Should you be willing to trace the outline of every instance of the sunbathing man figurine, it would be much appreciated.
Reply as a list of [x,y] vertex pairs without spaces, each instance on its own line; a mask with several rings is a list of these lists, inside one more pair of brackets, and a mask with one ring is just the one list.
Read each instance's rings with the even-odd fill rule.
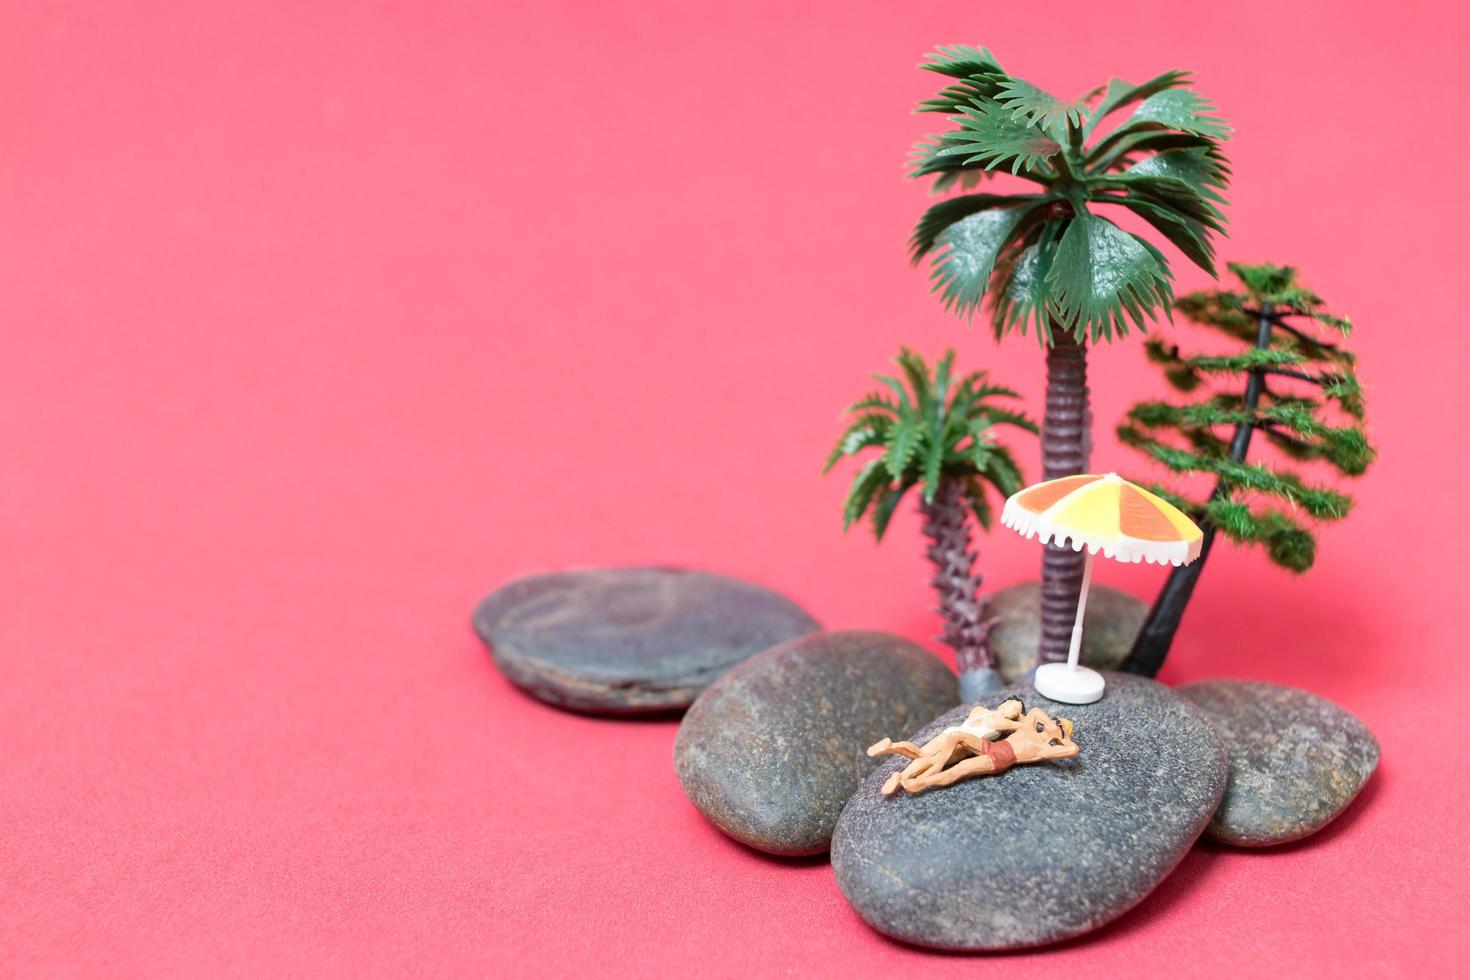
[[867,755],[898,754],[913,760],[905,769],[892,775],[882,787],[883,795],[891,795],[900,787],[912,794],[937,786],[946,786],[969,776],[997,774],[1016,764],[1076,756],[1081,749],[1071,740],[1072,724],[1068,719],[1054,720],[1038,707],[1022,715],[1023,704],[1012,698],[993,710],[980,706],[974,707],[963,724],[947,728],[931,739],[922,748],[909,741],[893,742],[886,737],[868,748]]

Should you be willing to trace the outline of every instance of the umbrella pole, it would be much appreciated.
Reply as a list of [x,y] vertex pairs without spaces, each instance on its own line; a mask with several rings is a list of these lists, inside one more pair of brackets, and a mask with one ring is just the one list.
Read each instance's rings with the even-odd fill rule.
[[1086,556],[1075,621],[1072,632],[1069,653],[1067,662],[1069,666],[1075,667],[1079,664],[1081,643],[1083,634],[1083,625],[1090,584],[1094,555],[1089,549]]
[[1103,696],[1106,686],[1104,677],[1097,671],[1079,664],[1084,621],[1094,555],[1089,552],[1086,557],[1078,604],[1067,661],[1041,664],[1036,670],[1033,682],[1037,692],[1049,699],[1068,704],[1081,705],[1094,703]]

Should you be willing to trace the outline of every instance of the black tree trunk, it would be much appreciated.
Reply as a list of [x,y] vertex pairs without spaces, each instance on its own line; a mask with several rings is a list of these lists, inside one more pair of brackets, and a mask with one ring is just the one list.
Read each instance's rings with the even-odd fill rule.
[[[1086,346],[1064,327],[1053,324],[1053,341],[1046,354],[1047,382],[1042,433],[1043,478],[1049,480],[1086,472],[1091,448],[1091,418],[1086,373]],[[1044,549],[1041,582],[1041,609],[1039,663],[1058,662],[1067,659],[1085,564],[1085,552],[1047,545]]]
[[[1217,529],[1206,518],[1201,521],[1203,537],[1200,555],[1193,563],[1172,569],[1121,668],[1125,671],[1151,677],[1156,676],[1163,664],[1182,621],[1182,617],[1210,553]],[[1255,428],[1248,420],[1235,426],[1227,457],[1235,463],[1244,462]],[[1243,408],[1247,414],[1253,414],[1259,404],[1265,381],[1264,371],[1248,372]],[[1265,304],[1259,315],[1256,348],[1263,349],[1270,347],[1273,311],[1270,304]],[[1222,498],[1226,492],[1225,482],[1217,481],[1211,500]]]
[[945,627],[941,639],[955,650],[958,669],[962,672],[995,665],[986,639],[992,622],[986,618],[984,605],[979,596],[981,577],[972,573],[976,555],[972,549],[965,490],[956,480],[941,478],[933,501],[919,505],[924,518],[923,532],[931,541],[926,553],[936,569],[932,584],[939,597],[938,611],[944,619]]

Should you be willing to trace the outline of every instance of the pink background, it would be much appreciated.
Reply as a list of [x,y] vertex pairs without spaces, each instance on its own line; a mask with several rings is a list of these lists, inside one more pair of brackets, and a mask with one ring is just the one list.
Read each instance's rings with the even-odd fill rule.
[[[926,975],[1115,976],[1124,970],[1412,973],[1466,961],[1464,601],[1464,341],[1466,12],[1454,4],[974,3],[620,3],[7,5],[0,9],[0,670],[0,973],[393,973]],[[1200,847],[1150,899],[1110,929],[1050,951],[986,961],[931,955],[880,939],[843,902],[825,862],[769,860],[722,837],[684,801],[670,763],[675,724],[581,719],[529,701],[497,674],[467,624],[476,599],[518,573],[574,565],[675,562],[746,576],[790,593],[830,626],[885,628],[926,642],[936,632],[913,515],[902,516],[884,547],[838,528],[843,479],[817,476],[844,405],[905,341],[932,354],[948,344],[1040,401],[1041,358],[1029,338],[995,344],[942,312],[903,249],[926,192],[901,177],[907,146],[932,124],[908,111],[935,83],[912,67],[935,42],[984,42],[1015,72],[1069,95],[1105,79],[1185,66],[1237,127],[1230,258],[1288,260],[1361,327],[1357,340],[1380,462],[1358,488],[1359,514],[1322,534],[1319,567],[1298,579],[1226,547],[1212,561],[1164,680],[1236,675],[1309,686],[1359,713],[1381,737],[1385,762],[1358,804],[1315,840],[1262,854]],[[1135,342],[1093,356],[1099,468],[1136,466],[1110,439],[1126,403],[1159,387]],[[1035,546],[1000,533],[983,543],[983,569],[995,587],[1035,576]],[[1099,580],[1152,595],[1159,571],[1100,566]],[[1205,279],[1180,263],[1181,291]]]

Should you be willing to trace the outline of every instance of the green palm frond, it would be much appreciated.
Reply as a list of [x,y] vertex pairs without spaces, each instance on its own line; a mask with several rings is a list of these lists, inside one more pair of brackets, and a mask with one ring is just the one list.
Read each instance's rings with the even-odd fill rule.
[[956,375],[953,350],[948,350],[932,365],[921,355],[905,347],[895,359],[899,374],[876,376],[885,390],[862,397],[849,410],[847,424],[824,464],[824,473],[844,458],[864,458],[864,463],[855,476],[844,504],[845,528],[869,516],[875,536],[881,539],[898,504],[916,486],[926,501],[932,501],[942,480],[957,479],[971,496],[970,504],[978,520],[989,521],[990,505],[983,495],[988,492],[1013,493],[1022,485],[1022,476],[1011,451],[995,440],[998,432],[1010,427],[1037,434],[1038,425],[1009,403],[1020,398],[1014,390],[992,382],[983,370]]
[[1004,71],[989,51],[962,45],[938,48],[919,68],[958,80],[944,88],[935,98],[920,103],[919,109],[926,112],[955,113],[976,98],[990,98],[997,94],[1000,81],[1006,77]]
[[943,147],[935,153],[938,158],[958,159],[963,167],[978,166],[988,171],[1003,167],[1015,175],[1023,174],[1033,179],[1050,177],[1047,162],[1056,157],[1061,147],[1058,141],[1000,103],[987,99],[977,98],[959,109],[958,129],[940,137]]
[[[931,263],[931,284],[948,309],[967,317],[989,302],[998,332],[1027,331],[1033,323],[1041,343],[1050,343],[1054,324],[1080,338],[1111,339],[1171,311],[1173,272],[1160,244],[1168,243],[1203,270],[1215,275],[1215,238],[1225,231],[1224,204],[1231,170],[1220,146],[1231,132],[1210,102],[1190,90],[1186,72],[1168,71],[1137,86],[1117,78],[1082,99],[1066,100],[1004,70],[987,50],[967,47],[941,48],[922,66],[955,81],[920,109],[947,113],[954,127],[918,146],[911,175],[932,180],[936,192],[971,186],[984,175],[1001,169],[1040,185],[1034,194],[968,194],[942,200],[923,213],[910,243],[911,256]],[[1158,239],[1123,232],[1105,216],[1108,208],[1130,211],[1147,222]]]
[[1067,227],[1066,221],[1047,221],[1003,257],[998,276],[1001,285],[997,292],[993,292],[992,308],[997,337],[1010,328],[1025,334],[1028,323],[1034,323],[1038,340],[1044,344],[1051,343],[1050,290],[1048,284],[1060,240]]
[[946,307],[968,315],[979,308],[1002,250],[1035,209],[1035,205],[1022,205],[1000,209],[980,210],[947,225],[927,251],[919,252],[922,243],[916,243],[913,251],[916,258],[933,251],[931,278]]
[[1226,189],[1230,175],[1229,165],[1214,146],[1202,146],[1162,151],[1127,168],[1124,173],[1136,175],[1170,177],[1184,181],[1198,195],[1210,201],[1224,203],[1221,192]]
[[1070,222],[1058,248],[1048,279],[1054,307],[1065,321],[1090,324],[1093,341],[1127,334],[1130,322],[1144,330],[1145,320],[1158,306],[1167,310],[1173,300],[1168,267],[1156,249],[1140,237],[1124,231],[1106,219],[1087,214]]
[[1146,221],[1198,266],[1213,275],[1217,274],[1215,266],[1215,248],[1207,226],[1198,220],[1183,216],[1168,208],[1141,198],[1134,198],[1124,202],[1125,207]]
[[1142,102],[1125,123],[1126,127],[1156,126],[1217,140],[1227,139],[1232,129],[1225,121],[1212,115],[1216,110],[1213,104],[1187,89],[1172,88],[1152,95]]
[[1033,127],[1038,127],[1059,143],[1066,140],[1070,126],[1080,126],[1089,109],[1085,101],[1061,99],[1022,79],[1007,78],[1000,82],[995,101],[1011,111],[1013,117],[1021,119]]
[[931,206],[921,218],[910,241],[910,250],[913,261],[917,262],[934,250],[947,230],[971,216],[987,211],[1014,211],[1025,205],[1026,201],[1017,201],[1013,195],[969,194],[943,200]]
[[850,406],[847,411],[853,413],[869,409],[890,414],[897,414],[898,406],[896,402],[883,392],[874,391],[864,396]]
[[1120,79],[1114,78],[1108,82],[1099,101],[1090,114],[1086,124],[1086,131],[1089,135],[1110,113],[1160,92],[1186,84],[1189,78],[1188,72],[1171,70],[1137,86]]
[[906,473],[919,447],[922,434],[922,415],[915,413],[903,415],[893,427],[886,442],[886,451],[882,458],[890,476],[895,480],[901,479]]
[[925,56],[926,60],[919,65],[921,69],[957,78],[967,78],[974,75],[989,74],[1004,74],[1003,70],[991,52],[986,49],[963,45],[939,46],[934,53]]

